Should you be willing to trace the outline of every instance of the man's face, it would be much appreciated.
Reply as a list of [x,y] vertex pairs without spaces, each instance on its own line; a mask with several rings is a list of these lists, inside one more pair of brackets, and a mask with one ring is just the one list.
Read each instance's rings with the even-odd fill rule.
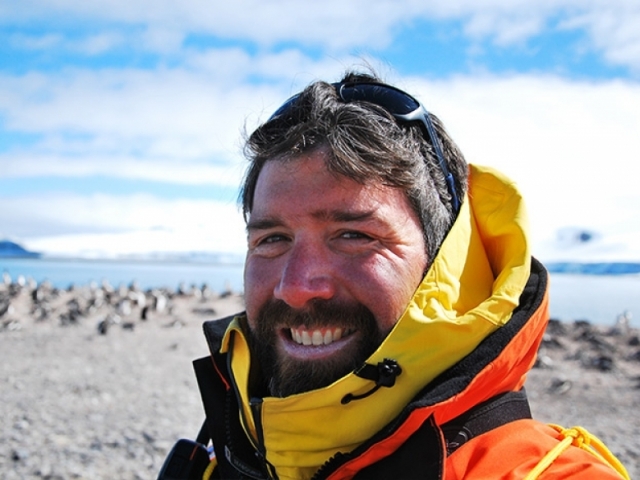
[[322,151],[289,162],[274,160],[266,163],[258,179],[248,225],[248,252],[245,267],[245,295],[251,347],[273,396],[285,396],[326,386],[358,367],[374,352],[402,314],[422,278],[427,262],[424,239],[419,220],[401,190],[379,184],[362,185],[342,176],[331,174],[326,168]]

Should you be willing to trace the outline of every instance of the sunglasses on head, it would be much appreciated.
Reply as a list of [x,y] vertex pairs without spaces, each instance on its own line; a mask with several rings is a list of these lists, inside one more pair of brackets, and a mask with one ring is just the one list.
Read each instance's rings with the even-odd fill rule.
[[[355,101],[369,102],[383,108],[388,112],[400,123],[412,123],[416,122],[423,127],[423,131],[427,140],[433,147],[439,165],[444,175],[448,190],[451,196],[454,213],[458,212],[460,205],[460,201],[456,193],[453,176],[446,165],[443,152],[437,137],[435,128],[428,112],[420,102],[407,93],[397,88],[387,85],[373,82],[357,83],[336,83],[332,84],[341,100],[347,103]],[[286,101],[269,119],[270,120],[285,113],[296,101],[299,95],[295,95]]]

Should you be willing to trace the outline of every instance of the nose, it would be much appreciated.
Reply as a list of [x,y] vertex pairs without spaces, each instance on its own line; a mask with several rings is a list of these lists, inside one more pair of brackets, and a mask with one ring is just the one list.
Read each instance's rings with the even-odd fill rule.
[[289,252],[280,279],[274,290],[274,297],[283,301],[293,308],[304,308],[309,301],[317,299],[331,299],[335,293],[335,283],[328,252],[320,245],[312,245],[299,242]]

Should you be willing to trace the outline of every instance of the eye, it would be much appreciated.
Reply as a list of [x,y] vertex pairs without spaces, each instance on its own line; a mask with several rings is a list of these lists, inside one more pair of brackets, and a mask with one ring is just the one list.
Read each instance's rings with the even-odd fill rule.
[[360,230],[342,230],[334,237],[332,244],[336,251],[351,256],[364,254],[371,251],[376,248],[377,242],[376,238]]
[[279,233],[272,233],[261,235],[249,236],[249,245],[255,248],[270,248],[277,245],[287,241],[290,239],[287,235]]
[[276,257],[285,252],[289,246],[290,237],[281,233],[270,233],[262,235],[249,236],[249,249],[253,255],[255,255],[270,258]]
[[260,240],[259,244],[272,244],[288,240],[289,239],[285,236],[280,234],[274,234],[266,237]]
[[348,231],[341,233],[340,237],[344,239],[351,240],[371,240],[370,236],[358,231]]

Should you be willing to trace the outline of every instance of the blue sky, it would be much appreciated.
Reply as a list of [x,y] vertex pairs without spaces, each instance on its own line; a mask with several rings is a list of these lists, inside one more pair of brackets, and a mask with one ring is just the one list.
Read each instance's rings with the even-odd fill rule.
[[53,255],[111,256],[152,251],[202,251],[244,253],[244,226],[235,201],[245,165],[241,152],[243,131],[252,129],[290,95],[316,79],[335,80],[348,68],[371,64],[384,78],[411,92],[442,119],[470,162],[495,166],[517,181],[529,201],[535,253],[547,258],[571,257],[574,231],[590,230],[598,241],[578,252],[596,259],[640,259],[640,195],[635,171],[640,152],[640,11],[637,1],[491,1],[453,0],[446,2],[407,0],[390,1],[260,2],[94,0],[20,1],[0,0],[0,236]]

